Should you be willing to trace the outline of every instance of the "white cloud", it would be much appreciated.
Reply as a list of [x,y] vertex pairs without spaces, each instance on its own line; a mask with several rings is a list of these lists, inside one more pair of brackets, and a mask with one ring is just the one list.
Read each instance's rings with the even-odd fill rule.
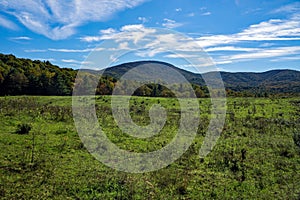
[[203,47],[209,47],[227,44],[231,44],[248,41],[285,41],[300,40],[300,17],[296,15],[287,20],[274,19],[249,26],[249,27],[241,32],[235,34],[227,35],[216,35],[199,37],[198,40],[199,44]]
[[[138,6],[146,0],[118,0],[114,1],[104,0],[100,0],[96,1],[92,0],[74,0],[64,1],[42,0],[37,1],[35,0],[10,0],[9,2],[5,0],[0,0],[0,10],[5,12],[14,16],[25,26],[32,31],[38,33],[55,40],[64,39],[76,33],[76,28],[90,21],[106,21],[114,14],[120,11]],[[5,21],[0,17],[0,24],[8,28],[13,28],[12,24],[6,23],[9,21]]]
[[81,38],[80,37],[81,41],[88,42],[95,42],[103,40],[116,40],[117,42],[122,41],[120,42],[132,41],[135,43],[142,39],[149,34],[155,32],[155,29],[147,28],[143,26],[145,25],[139,24],[133,24],[131,25],[126,25],[120,28],[120,30],[113,33],[104,33],[101,31],[99,32],[103,33],[99,36],[86,36]]
[[203,16],[207,16],[211,15],[211,12],[207,12],[200,14]]
[[71,53],[80,53],[89,52],[93,50],[91,49],[58,49],[50,48],[47,50],[55,52]]
[[194,17],[195,15],[195,13],[191,12],[193,13],[189,13],[188,16],[189,17]]
[[178,12],[182,11],[182,8],[176,8],[175,11]]
[[31,60],[35,60],[44,61],[54,62],[57,60],[53,58],[34,58]]
[[296,56],[295,55],[291,57],[287,56],[288,57],[281,57],[274,59],[270,60],[273,62],[288,61],[300,61],[300,55]]
[[8,20],[7,19],[0,15],[0,26],[7,28],[7,29],[16,30],[18,29],[17,25],[16,25],[12,22]]
[[273,43],[264,43],[259,45],[261,47],[270,47],[276,45]]
[[81,61],[79,61],[71,59],[63,59],[60,61],[67,63],[76,63],[81,64]]
[[230,60],[224,60],[222,61],[215,61],[215,64],[218,65],[230,64],[234,62]]
[[61,61],[65,63],[71,64],[84,65],[89,65],[93,63],[89,61],[82,61],[71,59],[62,59]]
[[281,7],[272,11],[271,13],[292,13],[300,11],[300,2],[294,2],[296,3],[292,3]]
[[279,47],[271,49],[260,49],[256,51],[249,53],[238,54],[227,56],[220,57],[224,60],[231,60],[229,61],[238,60],[246,60],[261,59],[268,58],[285,56],[290,55],[295,55],[300,54],[300,46],[292,46],[288,47]]
[[[213,52],[213,56],[217,65],[221,65],[248,60],[263,59],[275,59],[280,57],[292,55],[297,56],[300,54],[300,46],[293,45],[282,47],[278,47],[274,41],[281,40],[294,41],[299,40],[300,34],[300,25],[294,16],[287,20],[272,19],[268,21],[252,25],[238,33],[227,35],[222,35],[202,36],[195,39],[184,37],[171,32],[163,32],[148,28],[141,24],[125,25],[118,30],[108,31],[100,31],[100,36],[89,36],[81,38],[82,41],[91,42],[95,41],[110,40],[116,45],[112,48],[107,50],[113,53],[122,50],[134,50],[136,44],[143,49],[134,52],[135,55],[143,58],[148,57],[152,58],[158,55],[170,59],[187,58],[199,63],[199,67],[208,67],[213,63],[208,60],[198,60],[207,57],[207,53]],[[245,47],[245,42],[257,42],[261,42],[255,47]],[[165,54],[175,49],[177,54]],[[109,60],[113,61],[116,59],[113,55]],[[201,46],[205,46],[205,52],[201,50]]]
[[220,46],[218,47],[213,47],[205,49],[206,52],[224,51],[242,51],[249,52],[257,50],[260,50],[257,48],[245,48],[241,47],[229,46]]
[[32,38],[25,36],[22,36],[18,37],[13,37],[9,39],[16,40],[28,40],[26,41],[32,40]]
[[100,33],[103,34],[112,34],[116,32],[116,30],[112,28],[108,28],[110,29],[101,30]]
[[124,31],[128,31],[126,32],[134,31],[138,31],[145,28],[144,27],[142,24],[134,24],[132,25],[126,25],[124,26],[119,30]]
[[170,58],[197,58],[198,56],[199,55],[187,54],[169,54],[163,57]]
[[129,50],[130,50],[129,45],[129,43],[127,42],[122,42],[124,43],[120,43],[118,49]]
[[138,20],[142,22],[143,23],[149,22],[147,21],[149,20],[145,17],[138,17]]
[[94,48],[78,49],[60,49],[50,48],[47,50],[55,52],[71,53],[82,53],[94,51],[102,51],[105,49],[103,48]]
[[165,18],[164,21],[165,22],[161,25],[167,28],[171,29],[179,27],[183,25],[182,23],[179,23],[173,20]]
[[42,49],[30,49],[28,50],[24,50],[25,52],[30,53],[36,53],[45,52],[48,50]]

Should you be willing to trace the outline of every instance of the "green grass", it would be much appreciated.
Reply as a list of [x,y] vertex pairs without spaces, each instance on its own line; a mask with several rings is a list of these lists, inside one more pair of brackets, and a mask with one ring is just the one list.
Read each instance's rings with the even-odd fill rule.
[[[210,99],[199,99],[201,115],[201,120],[196,138],[186,153],[168,167],[150,173],[134,174],[115,171],[95,159],[84,147],[75,128],[72,116],[72,97],[22,97],[0,97],[0,116],[1,120],[0,133],[0,198],[5,199],[300,199],[300,152],[293,140],[294,133],[299,131],[299,122],[300,100],[295,98],[280,99],[258,98],[231,98],[227,100],[227,116],[223,132],[214,149],[206,158],[200,159],[198,153],[204,138],[210,116],[209,112],[210,104]],[[121,132],[113,118],[110,108],[110,97],[106,96],[96,97],[97,111],[99,122],[109,139],[121,148],[135,152],[147,152],[157,150],[169,143],[176,133],[180,117],[180,108],[177,100],[170,98],[131,97],[131,115],[134,122],[140,125],[147,125],[150,119],[148,115],[150,106],[159,103],[168,110],[167,122],[161,133],[151,138],[145,139],[136,139]],[[19,124],[29,124],[33,127],[28,134],[21,135],[16,133]]]

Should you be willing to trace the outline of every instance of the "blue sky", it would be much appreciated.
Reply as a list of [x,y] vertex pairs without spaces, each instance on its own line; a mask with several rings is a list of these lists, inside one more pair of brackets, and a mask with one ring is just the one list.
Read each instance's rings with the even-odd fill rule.
[[[255,71],[259,72],[274,69],[293,69],[300,70],[300,1],[282,0],[271,1],[267,0],[136,0],[71,0],[65,1],[43,0],[0,0],[0,28],[1,36],[0,53],[13,54],[19,57],[43,60],[48,60],[52,63],[62,67],[80,68],[81,64],[87,64],[86,59],[92,50],[96,50],[101,56],[111,60],[115,59],[103,46],[103,42],[109,40],[116,43],[116,48],[125,49],[130,49],[137,39],[142,39],[153,33],[154,28],[164,28],[172,30],[169,34],[156,33],[158,38],[171,42],[175,49],[180,51],[182,58],[192,57],[193,49],[201,47],[213,60],[219,70],[226,71]],[[127,58],[117,60],[121,62],[128,60],[165,60],[189,70],[189,66],[181,64],[174,56],[164,53],[162,49],[159,50],[157,46],[153,45],[154,41],[142,44],[153,48],[147,53],[136,52]],[[176,40],[176,32],[180,33],[193,40],[193,45],[185,40]],[[200,47],[194,47],[195,43]]]

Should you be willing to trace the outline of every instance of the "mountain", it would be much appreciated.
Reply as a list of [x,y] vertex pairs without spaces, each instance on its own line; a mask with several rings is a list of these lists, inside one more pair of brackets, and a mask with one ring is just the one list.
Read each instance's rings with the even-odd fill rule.
[[[138,61],[134,62],[130,62],[122,64],[107,68],[104,70],[97,71],[97,70],[84,69],[81,71],[83,71],[94,74],[102,74],[105,76],[109,76],[118,79],[124,75],[127,72],[139,66],[147,65],[150,69],[153,65],[153,67],[160,65],[160,66],[164,66],[169,67],[177,71],[181,74],[191,83],[199,85],[204,85],[204,81],[201,75],[200,74],[196,74],[182,69],[178,68],[171,64],[159,61]],[[136,74],[136,76],[141,76],[138,74]],[[164,72],[160,72],[158,73],[162,73]]]
[[267,72],[257,73],[247,73],[243,72],[237,73],[221,72],[221,75],[225,84],[226,88],[236,91],[242,91],[261,90],[274,93],[300,93],[300,72],[295,70],[272,70]]
[[[225,87],[230,90],[237,92],[255,92],[260,91],[260,92],[283,93],[300,93],[300,71],[285,69],[281,70],[272,70],[265,72],[258,73],[250,72],[239,72],[235,73],[229,72],[219,72],[223,80]],[[181,73],[189,82],[198,85],[204,86],[205,84],[203,77],[205,77],[208,79],[218,81],[215,77],[217,73],[215,72],[210,72],[202,74],[198,74],[187,71],[176,67],[170,64],[162,62],[156,61],[139,61],[137,62],[132,62],[119,65],[113,67],[107,68],[104,72],[104,74],[102,70],[103,75],[110,76],[118,79],[124,74],[128,71],[138,66],[146,64],[150,65],[165,65],[174,69]],[[95,70],[94,73],[98,73]]]
[[[75,80],[78,70],[63,68],[53,65],[48,61],[44,62],[36,60],[17,58],[13,55],[0,54],[0,95],[71,95]],[[273,70],[261,73],[245,72],[240,72],[236,73],[226,72],[220,72],[222,78],[227,91],[230,96],[254,96],[277,95],[300,95],[300,72],[295,70]],[[177,71],[185,77],[189,82],[193,84],[193,88],[198,91],[200,97],[204,97],[208,95],[203,76],[212,82],[217,81],[216,76],[217,72],[210,72],[202,74],[193,73],[176,67],[170,64],[158,61],[140,61],[134,62],[126,63],[105,69],[105,71],[83,70],[87,76],[96,79],[98,73],[104,73],[96,90],[96,94],[111,94],[118,79],[130,70],[142,65],[146,65],[154,70],[156,66],[164,66],[169,67]],[[170,92],[166,91],[166,88],[158,88],[153,84],[149,84],[141,89],[135,95],[150,96],[170,96]],[[155,71],[155,73],[164,74],[167,78],[169,72],[160,67],[160,71]],[[135,76],[141,79],[148,75],[135,71]]]

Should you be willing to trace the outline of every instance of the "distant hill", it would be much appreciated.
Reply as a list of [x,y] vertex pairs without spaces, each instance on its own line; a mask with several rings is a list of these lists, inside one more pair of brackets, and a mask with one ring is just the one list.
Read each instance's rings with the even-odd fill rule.
[[300,93],[300,72],[295,70],[272,70],[267,72],[257,73],[241,72],[237,73],[221,72],[221,75],[227,89],[230,89],[234,91],[247,91],[251,92],[260,90],[261,91],[265,91],[271,93]]
[[[21,95],[25,94],[30,95],[71,95],[77,72],[77,70],[66,68],[61,68],[52,64],[48,61],[44,62],[36,60],[17,58],[13,55],[8,55],[0,54],[0,95]],[[255,96],[278,95],[300,95],[300,72],[293,70],[273,70],[261,73],[243,72],[234,73],[228,72],[220,72],[222,78],[227,91],[228,95],[233,96]],[[157,65],[165,65],[174,69],[181,73],[189,82],[193,84],[193,88],[198,91],[197,96],[202,97],[208,96],[208,94],[203,77],[209,78],[214,81],[216,72],[210,72],[201,75],[184,70],[167,63],[156,61],[140,61],[138,62],[131,62],[108,68],[104,72],[103,77],[100,81],[95,94],[111,94],[112,91],[117,81],[123,74],[139,65],[146,64],[151,67]],[[160,88],[161,91],[157,91],[155,84],[149,84],[134,95],[151,96],[169,96],[170,92],[166,91],[166,88]],[[97,74],[104,71],[84,70],[87,77],[97,78]],[[135,74],[142,78],[143,74]],[[158,73],[166,73],[164,70]]]
[[[300,93],[300,71],[284,69],[282,70],[272,70],[265,72],[258,73],[250,72],[239,72],[235,73],[229,72],[220,72],[223,81],[226,88],[235,92],[247,92],[251,93],[255,92],[284,93],[292,93],[290,94]],[[210,72],[202,74],[198,74],[187,71],[176,67],[170,64],[157,61],[140,61],[138,62],[132,62],[123,64],[108,68],[105,70],[104,75],[111,76],[117,79],[121,77],[125,73],[131,69],[137,66],[144,64],[162,64],[166,65],[175,69],[179,72],[191,83],[198,85],[204,86],[205,83],[202,77],[204,76],[213,80],[216,72]],[[96,71],[93,73],[97,73]]]

